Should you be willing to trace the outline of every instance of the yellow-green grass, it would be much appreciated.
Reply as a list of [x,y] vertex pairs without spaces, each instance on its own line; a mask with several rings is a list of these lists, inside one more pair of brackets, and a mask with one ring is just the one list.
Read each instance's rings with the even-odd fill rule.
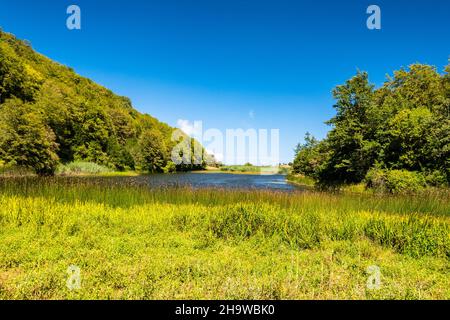
[[303,175],[297,174],[288,174],[286,177],[287,181],[293,184],[296,184],[301,186],[314,187],[315,183],[313,179]]
[[[450,299],[450,198],[444,194],[436,195],[385,197],[366,195],[339,195],[311,192],[278,192],[180,188],[148,189],[132,178],[22,178],[0,179],[0,299],[307,299]],[[65,285],[68,278],[67,267],[77,265],[81,271],[81,289],[71,290]],[[379,290],[367,288],[368,266],[378,266],[382,274]]]

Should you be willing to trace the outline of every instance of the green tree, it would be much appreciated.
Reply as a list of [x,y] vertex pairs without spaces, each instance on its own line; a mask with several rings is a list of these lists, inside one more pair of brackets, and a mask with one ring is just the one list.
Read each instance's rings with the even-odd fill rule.
[[38,175],[52,175],[56,168],[59,159],[57,155],[58,146],[55,140],[55,136],[52,130],[46,125],[42,116],[31,104],[25,104],[20,100],[16,98],[8,100],[0,106],[0,159],[7,163],[27,167],[33,169]]
[[153,172],[163,172],[163,168],[165,167],[167,162],[166,155],[166,148],[163,137],[160,132],[155,130],[150,129],[144,131],[141,135],[139,141],[139,147],[140,151],[139,162],[142,170]]
[[12,48],[0,42],[0,103],[4,102],[7,99],[13,97],[17,97],[30,102],[38,88],[39,84],[37,78],[34,82],[29,75],[29,71],[31,72],[32,68],[24,66],[23,62],[19,59]]
[[347,81],[345,85],[338,86],[332,93],[337,102],[334,106],[337,112],[336,116],[327,122],[334,127],[328,135],[326,144],[330,150],[328,162],[321,166],[321,170],[318,173],[319,182],[326,184],[334,184],[358,182],[363,180],[374,161],[374,155],[376,152],[377,144],[371,143],[368,137],[369,131],[367,113],[371,107],[373,95],[373,85],[369,84],[367,72],[358,72],[356,76]]
[[319,149],[319,141],[312,136],[309,132],[307,132],[304,139],[306,143],[302,144],[298,144],[295,151],[296,153],[296,157],[293,163],[293,169],[294,173],[302,174],[308,176],[312,177],[316,176],[318,167],[320,164],[322,155]]
[[305,144],[298,147],[293,170],[316,179],[319,185],[335,185],[360,182],[366,179],[369,170],[374,169],[385,172],[389,177],[389,171],[400,172],[414,172],[410,175],[424,176],[426,180],[433,184],[438,184],[445,180],[450,183],[450,78],[450,65],[445,68],[446,73],[441,76],[433,66],[416,64],[395,72],[393,78],[388,78],[384,85],[376,90],[369,82],[367,73],[361,72],[333,91],[333,95],[336,100],[336,115],[327,123],[333,126],[326,138],[320,142],[315,141],[308,137]]
[[140,150],[139,139],[147,129],[158,133],[161,138],[162,146],[159,151],[165,160],[169,157],[169,152],[176,143],[170,139],[175,129],[149,115],[140,113],[133,108],[130,99],[116,95],[111,91],[91,81],[76,74],[71,68],[55,63],[42,55],[35,53],[28,43],[16,39],[13,35],[0,31],[0,109],[8,99],[17,98],[28,104],[33,113],[42,120],[44,127],[51,130],[55,136],[54,142],[60,147],[55,151],[62,162],[70,162],[75,160],[92,162],[121,170],[134,168],[140,156]]

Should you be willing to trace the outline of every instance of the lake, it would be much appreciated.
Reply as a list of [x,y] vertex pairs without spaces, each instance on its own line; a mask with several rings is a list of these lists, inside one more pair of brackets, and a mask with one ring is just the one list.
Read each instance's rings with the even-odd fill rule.
[[263,189],[291,191],[301,189],[287,182],[286,176],[277,174],[273,175],[230,174],[228,173],[201,173],[189,172],[191,173],[159,174],[145,175],[133,177],[92,177],[61,177],[64,179],[76,180],[81,179],[94,179],[103,183],[119,185],[147,185],[153,187],[188,186],[195,188],[218,188],[241,189]]
[[183,186],[191,186],[195,188],[202,187],[227,188],[258,189],[292,190],[297,190],[297,187],[287,182],[285,175],[263,175],[241,174],[217,173],[193,173],[184,173],[142,176],[141,178],[145,178],[150,186],[168,186],[172,185]]

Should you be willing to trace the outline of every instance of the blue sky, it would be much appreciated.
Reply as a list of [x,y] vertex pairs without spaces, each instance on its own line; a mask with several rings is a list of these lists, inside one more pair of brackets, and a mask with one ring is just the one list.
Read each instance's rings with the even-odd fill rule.
[[[399,68],[417,62],[435,65],[442,71],[450,56],[450,0],[372,0],[313,1],[215,0],[178,1],[98,0],[43,0],[39,1],[2,0],[0,6],[0,25],[3,29],[31,42],[35,50],[57,61],[70,66],[82,75],[88,77],[122,95],[129,96],[137,109],[175,126],[178,119],[203,121],[204,128],[280,129],[280,141],[281,161],[292,161],[294,147],[308,131],[321,139],[330,128],[323,123],[334,114],[331,90],[355,74],[357,69],[368,71],[371,81],[377,85],[382,84],[386,75]],[[79,5],[82,13],[82,29],[70,31],[66,27],[66,8],[72,4]],[[382,30],[368,30],[366,9],[372,3],[381,7]]]

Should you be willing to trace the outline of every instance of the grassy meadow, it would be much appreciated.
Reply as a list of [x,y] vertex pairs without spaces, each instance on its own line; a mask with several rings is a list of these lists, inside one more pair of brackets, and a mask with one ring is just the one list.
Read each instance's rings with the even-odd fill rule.
[[[448,193],[429,193],[418,196],[385,196],[362,194],[336,194],[305,191],[291,192],[225,190],[180,188],[150,189],[133,182],[133,178],[58,177],[54,178],[19,177],[15,178],[0,178],[0,299],[450,299],[450,197]],[[81,283],[78,289],[71,290],[66,284],[71,275],[66,271],[71,264],[80,268]],[[371,274],[371,265],[380,269],[380,285],[376,288],[366,286]]]

